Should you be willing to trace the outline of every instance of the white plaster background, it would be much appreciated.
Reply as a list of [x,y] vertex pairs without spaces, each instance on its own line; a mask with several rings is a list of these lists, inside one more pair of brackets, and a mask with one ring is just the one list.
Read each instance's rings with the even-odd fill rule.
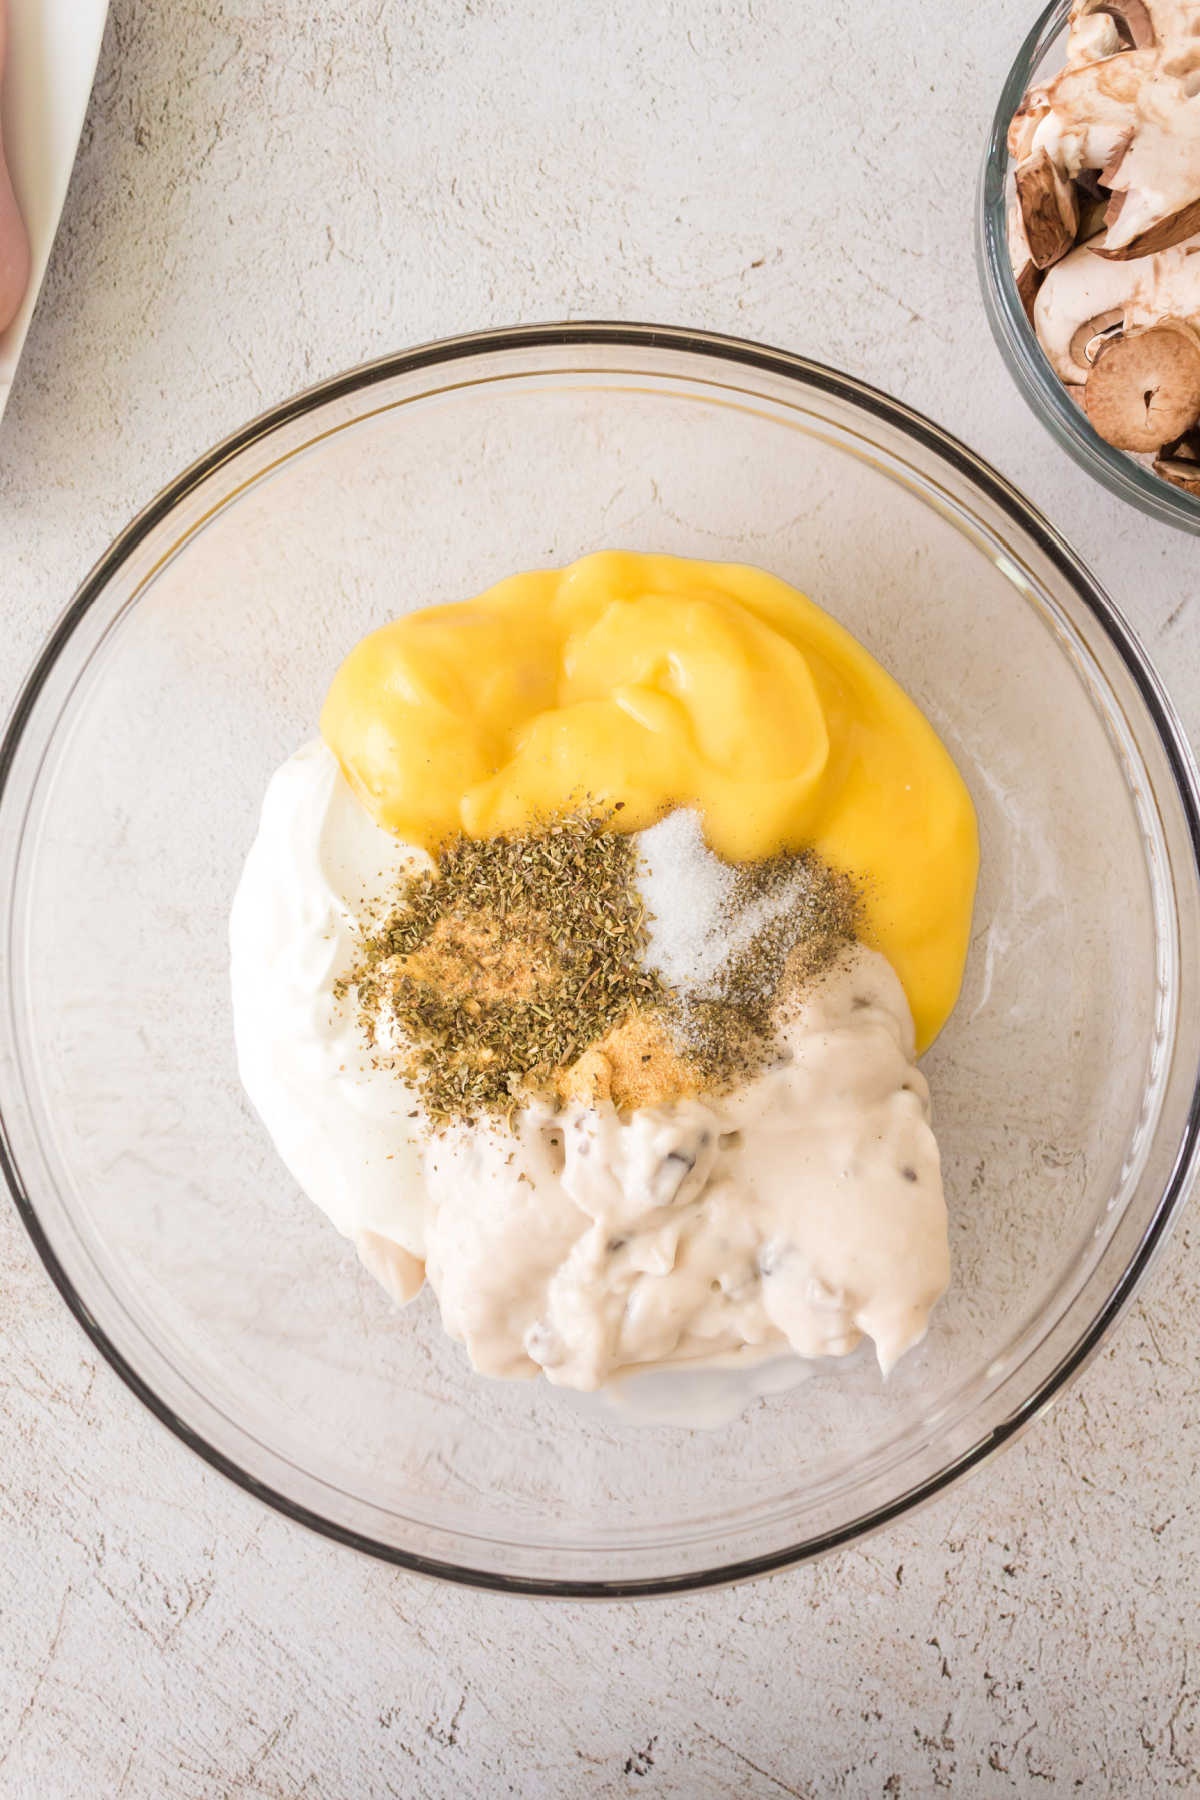
[[[1062,456],[1026,412],[987,337],[972,261],[973,184],[995,92],[1032,12],[1017,0],[809,5],[790,0],[423,0],[171,0],[116,0],[56,254],[0,438],[0,707],[80,577],[129,515],[210,442],[294,389],[371,355],[458,330],[516,320],[595,315],[694,323],[798,348],[881,384],[958,432],[1034,496],[1094,567],[1156,656],[1193,732],[1200,726],[1196,544],[1111,500]],[[1026,1439],[921,1515],[834,1559],[741,1590],[634,1606],[553,1606],[442,1589],[355,1557],[264,1511],[169,1438],[90,1351],[6,1207],[0,1209],[0,1796],[179,1797],[607,1795],[710,1797],[1197,1793],[1200,1789],[1200,1504],[1198,1500],[1200,1233],[1186,1223],[1109,1349]]]

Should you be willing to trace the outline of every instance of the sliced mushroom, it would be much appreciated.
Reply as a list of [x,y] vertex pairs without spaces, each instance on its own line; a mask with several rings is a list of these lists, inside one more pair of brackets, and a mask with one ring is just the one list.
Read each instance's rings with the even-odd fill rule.
[[1095,13],[1082,15],[1071,25],[1068,47],[1069,58],[1074,63],[1088,63],[1103,60],[1119,53],[1123,47],[1120,33],[1114,20],[1106,15]]
[[1184,145],[1172,144],[1174,113],[1193,104],[1163,68],[1171,45],[1133,48],[1099,61],[1070,64],[1028,96],[1026,105],[1031,118],[1042,101],[1049,107],[1034,129],[1027,161],[1044,149],[1064,182],[1085,170],[1098,170],[1097,184],[1112,188],[1105,235],[1092,248],[1114,260],[1154,253],[1198,229],[1192,207],[1200,203],[1200,186],[1188,145],[1194,142],[1187,112],[1178,112]]
[[1086,247],[1080,246],[1046,272],[1034,304],[1034,327],[1039,340],[1057,376],[1067,384],[1085,384],[1093,363],[1083,353],[1099,332],[1119,318],[1123,319],[1138,287],[1139,273],[1134,265],[1101,260],[1088,255]]
[[1156,33],[1150,13],[1143,0],[1098,0],[1097,4],[1086,4],[1079,9],[1079,18],[1107,17],[1115,27],[1120,49],[1143,49],[1153,47],[1156,42]]
[[1074,246],[1080,223],[1078,200],[1074,184],[1063,177],[1045,150],[1037,149],[1018,166],[1015,173],[1016,191],[1032,260],[1037,268],[1044,269],[1055,263]]
[[1154,472],[1170,484],[1200,498],[1200,463],[1178,459],[1159,457],[1153,463]]
[[1124,308],[1116,307],[1101,313],[1077,327],[1070,340],[1069,357],[1072,365],[1077,368],[1091,368],[1095,363],[1101,349],[1114,337],[1121,334],[1124,324]]
[[1119,218],[1126,197],[1124,191],[1113,194],[1106,210],[1105,219],[1109,229],[1104,239],[1093,239],[1087,247],[1094,254],[1109,260],[1125,261],[1162,252],[1200,230],[1200,197],[1139,232],[1124,243],[1114,246],[1108,241]]
[[1010,229],[1013,271],[1037,337],[1066,391],[1082,404],[1096,430],[1117,448],[1151,457],[1163,478],[1196,493],[1200,482],[1200,0],[1071,0],[1066,66],[1026,92],[1008,133],[1020,230]]
[[1032,140],[1038,126],[1050,109],[1050,102],[1044,95],[1035,92],[1026,95],[1011,122],[1007,134],[1007,148],[1014,165],[1024,161],[1033,149]]
[[1077,242],[1082,243],[1089,242],[1105,230],[1104,217],[1108,195],[1106,190],[1100,197],[1096,198],[1081,192],[1080,199],[1080,222]]
[[[1130,51],[1093,63],[1071,63],[1029,93],[1023,105],[1030,112],[1050,112],[1090,139],[1094,126],[1111,127],[1111,140],[1139,122],[1138,101],[1145,83],[1155,76],[1159,59],[1153,51]],[[1103,155],[1082,157],[1091,166],[1103,167],[1111,158],[1111,147],[1106,146]]]
[[1102,189],[1111,190],[1119,171],[1120,166],[1133,139],[1133,129],[1129,128],[1122,133],[1113,148],[1104,167],[1099,171],[1098,184]]
[[1085,395],[1087,415],[1098,433],[1116,448],[1144,453],[1155,452],[1165,443],[1191,429],[1200,419],[1200,340],[1188,325],[1178,321],[1166,321],[1149,329],[1127,333],[1102,348],[1088,376]]
[[1172,55],[1164,57],[1161,64],[1162,72],[1167,75],[1179,79],[1184,85],[1184,92],[1191,97],[1195,96],[1189,93],[1192,78],[1200,67],[1200,47],[1193,37],[1183,48]]
[[1200,463],[1200,433],[1193,429],[1185,433],[1180,437],[1164,445],[1161,452],[1162,458],[1170,460],[1180,460],[1192,463]]
[[1033,324],[1033,307],[1042,274],[1033,263],[1019,205],[1010,204],[1007,216],[1007,232],[1009,259],[1018,293],[1029,321]]
[[1017,291],[1027,318],[1032,326],[1034,320],[1034,310],[1037,294],[1042,278],[1041,273],[1031,260],[1027,260],[1015,274]]
[[1171,484],[1200,497],[1200,432],[1193,430],[1164,445],[1154,463],[1155,472]]

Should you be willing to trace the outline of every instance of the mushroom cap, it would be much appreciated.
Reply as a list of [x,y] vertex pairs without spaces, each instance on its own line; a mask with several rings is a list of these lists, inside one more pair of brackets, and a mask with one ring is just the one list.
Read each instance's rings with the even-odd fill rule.
[[1200,338],[1187,324],[1168,320],[1146,330],[1127,333],[1102,348],[1087,378],[1084,398],[1088,417],[1098,433],[1116,448],[1144,453],[1152,452],[1191,429],[1200,418]]

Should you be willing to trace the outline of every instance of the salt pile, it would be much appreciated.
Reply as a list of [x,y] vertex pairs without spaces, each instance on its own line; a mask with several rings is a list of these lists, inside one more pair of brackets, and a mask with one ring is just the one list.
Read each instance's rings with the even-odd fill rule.
[[[748,895],[744,870],[724,862],[705,844],[698,815],[679,808],[635,838],[642,865],[637,882],[648,913],[646,961],[670,988],[699,1001],[720,998],[728,970],[740,965],[744,970],[752,949],[778,920],[804,918],[811,910],[814,881],[812,865],[797,857],[787,871],[779,871],[765,890]],[[763,990],[769,989],[774,971],[763,962]]]

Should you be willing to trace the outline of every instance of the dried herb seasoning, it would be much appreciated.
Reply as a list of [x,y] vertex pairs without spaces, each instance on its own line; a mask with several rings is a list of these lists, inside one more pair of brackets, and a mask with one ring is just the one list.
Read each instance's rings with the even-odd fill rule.
[[727,907],[730,920],[774,900],[768,923],[730,957],[703,996],[668,986],[646,962],[647,917],[638,886],[637,842],[604,820],[580,813],[527,833],[477,840],[458,836],[443,848],[434,870],[407,878],[337,994],[355,989],[360,1022],[371,1050],[416,1084],[431,1123],[510,1115],[536,1090],[561,1097],[573,1089],[562,1077],[612,1034],[623,1034],[629,1049],[631,1021],[643,1020],[646,1044],[674,1045],[689,1084],[715,1092],[755,1072],[769,1058],[783,1002],[831,964],[857,933],[861,901],[858,886],[808,852],[739,865]]
[[644,966],[645,912],[636,887],[637,858],[632,840],[595,818],[581,815],[561,820],[533,833],[478,840],[457,837],[439,854],[436,871],[407,881],[388,916],[368,938],[348,984],[355,986],[362,1025],[375,1052],[391,1056],[417,1086],[434,1123],[486,1113],[510,1114],[529,1091],[548,1086],[555,1071],[573,1062],[632,1013],[661,1004],[665,994],[658,976]]

